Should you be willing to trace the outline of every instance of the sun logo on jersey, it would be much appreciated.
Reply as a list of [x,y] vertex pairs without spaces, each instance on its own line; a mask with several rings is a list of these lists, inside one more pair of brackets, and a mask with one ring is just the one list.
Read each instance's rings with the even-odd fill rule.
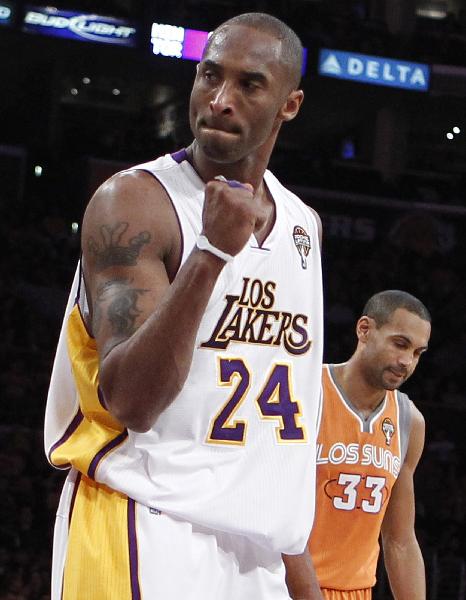
[[385,437],[386,445],[390,446],[392,438],[395,432],[395,427],[393,423],[390,418],[386,417],[383,421],[381,427],[383,433]]
[[295,245],[299,254],[301,258],[301,264],[303,269],[307,269],[307,261],[306,259],[309,253],[311,246],[310,242],[310,238],[306,231],[300,226],[295,226],[293,232],[293,237]]

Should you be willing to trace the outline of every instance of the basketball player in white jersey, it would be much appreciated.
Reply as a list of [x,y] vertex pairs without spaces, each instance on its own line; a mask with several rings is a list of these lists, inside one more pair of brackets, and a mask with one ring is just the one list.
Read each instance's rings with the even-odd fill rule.
[[230,19],[213,32],[198,66],[190,102],[190,121],[195,140],[189,147],[114,176],[100,187],[86,209],[82,232],[82,259],[73,285],[56,356],[46,411],[45,446],[52,465],[72,469],[63,491],[55,527],[52,600],[200,599],[209,600],[320,598],[320,590],[307,579],[290,577],[286,586],[282,554],[287,562],[310,568],[304,551],[314,513],[315,441],[322,352],[322,289],[318,216],[278,182],[267,167],[280,127],[297,115],[304,96],[299,87],[303,51],[298,38],[284,23],[268,15],[253,13]]

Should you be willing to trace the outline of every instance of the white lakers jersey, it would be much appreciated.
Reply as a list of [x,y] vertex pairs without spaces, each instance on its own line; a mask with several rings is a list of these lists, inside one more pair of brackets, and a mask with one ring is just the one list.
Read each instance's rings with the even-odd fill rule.
[[[299,553],[305,548],[314,513],[316,427],[320,388],[322,349],[322,276],[317,224],[313,213],[268,171],[263,176],[275,203],[276,217],[272,231],[260,247],[254,236],[232,262],[226,264],[218,279],[198,330],[191,368],[182,391],[146,434],[128,431],[107,412],[98,399],[98,360],[95,342],[85,329],[76,297],[80,278],[76,276],[62,329],[47,403],[45,441],[49,461],[60,468],[72,465],[89,477],[125,494],[143,504],[210,528],[247,536],[256,543],[280,552]],[[183,246],[182,263],[188,257],[201,230],[204,185],[182,151],[136,167],[152,174],[166,189],[179,220]]]

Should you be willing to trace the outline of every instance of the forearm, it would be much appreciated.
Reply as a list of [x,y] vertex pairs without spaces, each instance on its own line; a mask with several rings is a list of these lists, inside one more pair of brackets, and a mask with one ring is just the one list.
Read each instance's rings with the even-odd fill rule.
[[183,266],[154,311],[131,337],[115,346],[102,361],[99,384],[107,407],[118,420],[131,429],[144,432],[150,428],[164,409],[170,404],[182,388],[190,368],[197,331],[218,276],[224,265],[222,261],[205,252],[195,250]]
[[286,570],[286,583],[290,597],[294,600],[322,600],[323,598],[309,551],[306,549],[302,555],[282,555]]
[[384,543],[384,560],[392,592],[395,600],[426,600],[425,570],[422,555],[417,541],[414,536],[410,541],[405,544],[397,544],[394,542],[388,542]]

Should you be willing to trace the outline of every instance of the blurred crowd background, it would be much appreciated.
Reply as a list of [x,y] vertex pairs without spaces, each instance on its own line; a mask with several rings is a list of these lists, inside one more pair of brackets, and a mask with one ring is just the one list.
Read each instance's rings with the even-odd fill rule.
[[[270,166],[278,177],[320,213],[324,227],[323,257],[325,296],[325,362],[346,360],[356,345],[354,326],[368,297],[381,289],[402,288],[421,298],[433,315],[433,331],[430,347],[411,380],[403,387],[426,417],[426,447],[416,477],[416,528],[426,562],[430,600],[459,600],[466,597],[465,542],[466,537],[465,394],[463,384],[466,350],[466,195],[466,84],[466,8],[460,1],[332,1],[307,0],[270,3],[266,1],[188,0],[166,5],[158,2],[73,0],[54,3],[60,9],[93,12],[146,23],[149,32],[151,20],[206,30],[238,12],[261,10],[280,16],[296,29],[308,51],[308,70],[302,81],[306,96],[301,116],[283,132]],[[0,234],[5,254],[0,264],[0,370],[0,600],[46,600],[49,596],[50,565],[54,515],[65,473],[51,469],[44,456],[42,430],[47,389],[64,306],[79,253],[81,216],[89,196],[103,179],[120,168],[178,149],[191,141],[186,112],[195,63],[145,54],[143,42],[136,48],[112,48],[97,44],[51,39],[22,32],[18,22],[26,3],[8,1],[18,14],[10,28],[0,28],[0,118]],[[425,94],[328,79],[317,75],[315,61],[321,46],[432,64],[432,89]],[[391,599],[385,573],[381,564],[374,600]],[[460,132],[447,138],[455,126]]]

